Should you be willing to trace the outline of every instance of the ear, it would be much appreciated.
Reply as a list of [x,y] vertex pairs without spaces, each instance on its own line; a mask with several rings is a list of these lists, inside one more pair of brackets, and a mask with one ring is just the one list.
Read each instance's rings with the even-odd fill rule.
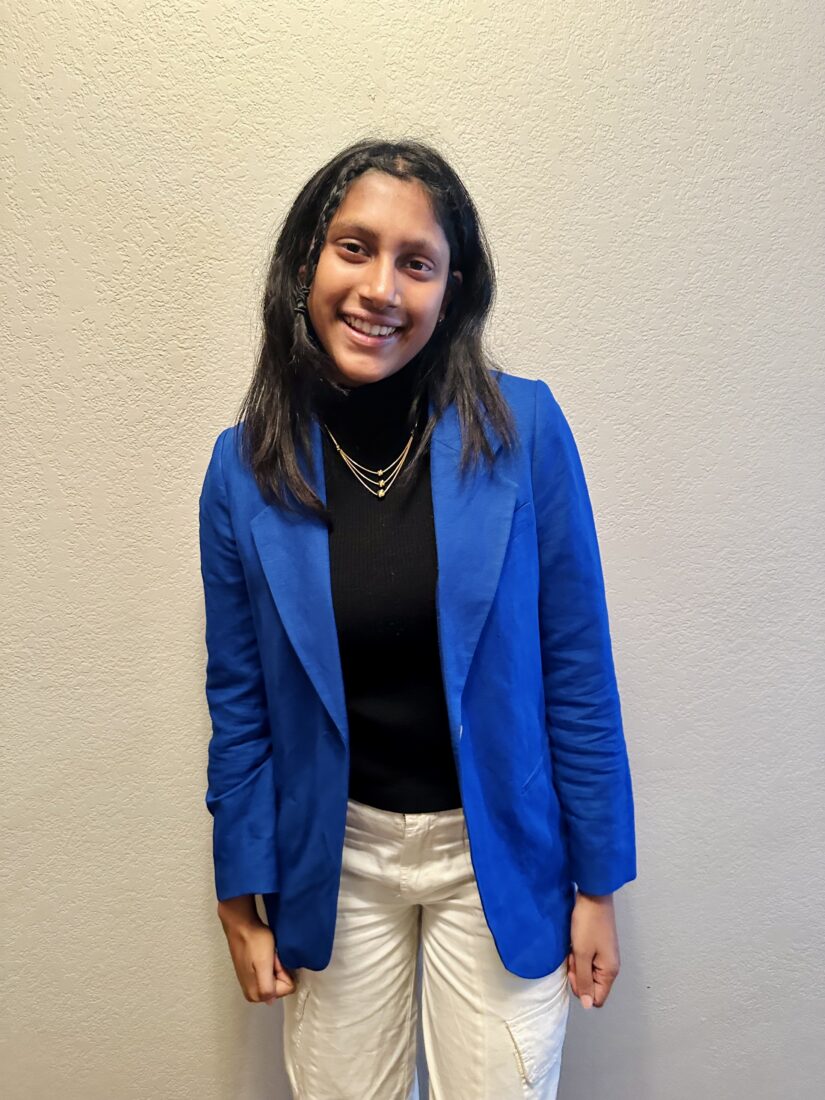
[[298,270],[298,274],[300,278],[302,283],[303,283],[306,270],[306,264],[302,264]]
[[[441,318],[442,318],[451,299],[453,290],[453,285],[449,281],[442,300],[441,309]],[[460,287],[463,279],[461,271],[457,269],[451,273],[453,283]]]

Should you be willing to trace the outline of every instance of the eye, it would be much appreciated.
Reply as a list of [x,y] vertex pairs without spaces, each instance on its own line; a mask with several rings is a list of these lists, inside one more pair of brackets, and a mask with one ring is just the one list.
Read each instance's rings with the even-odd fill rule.
[[[416,274],[426,274],[433,271],[433,266],[426,261],[417,258],[413,258],[406,262],[410,264],[420,265],[412,269]],[[343,249],[347,250],[349,255],[356,255],[359,251],[365,251],[361,245],[353,241],[343,241],[338,243]]]

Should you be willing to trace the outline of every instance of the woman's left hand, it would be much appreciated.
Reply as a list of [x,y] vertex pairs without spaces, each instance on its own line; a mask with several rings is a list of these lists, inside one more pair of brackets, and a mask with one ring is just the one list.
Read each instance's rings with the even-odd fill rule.
[[585,1008],[602,1007],[620,970],[619,948],[612,894],[597,896],[578,892],[574,906],[571,922],[571,951],[568,957],[568,973],[572,990]]

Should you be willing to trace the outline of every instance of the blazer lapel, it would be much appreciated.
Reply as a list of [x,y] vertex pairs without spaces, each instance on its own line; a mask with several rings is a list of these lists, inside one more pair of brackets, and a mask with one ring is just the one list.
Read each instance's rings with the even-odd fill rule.
[[[304,517],[273,504],[268,506],[251,520],[252,534],[270,590],[285,630],[314,687],[344,740],[348,735],[345,695],[331,589],[327,527],[318,519]],[[318,420],[314,418],[311,431],[313,460],[318,479],[314,487],[322,501],[326,504],[326,489],[323,465],[321,429]],[[309,472],[302,462],[304,476],[309,479]]]
[[[443,679],[453,742],[456,749],[460,735],[461,699],[472,659],[498,585],[508,540],[518,489],[518,483],[506,473],[501,459],[495,462],[491,472],[483,460],[460,479],[459,468],[461,441],[457,407],[450,403],[436,425],[432,438],[430,470],[438,564],[436,600]],[[496,456],[502,444],[499,437],[487,435]]]
[[[431,436],[430,473],[438,567],[436,602],[443,677],[454,745],[459,737],[460,702],[472,658],[498,584],[517,494],[517,482],[504,473],[498,461],[490,473],[483,462],[460,478],[458,467],[461,445],[457,408],[451,403],[443,413]],[[323,523],[270,505],[254,517],[250,526],[269,588],[290,641],[345,744],[348,738],[346,702],[331,590],[328,535]],[[320,499],[326,503],[320,423],[314,419],[311,431],[313,460],[318,475],[315,487]],[[490,443],[497,454],[502,443],[494,433]]]

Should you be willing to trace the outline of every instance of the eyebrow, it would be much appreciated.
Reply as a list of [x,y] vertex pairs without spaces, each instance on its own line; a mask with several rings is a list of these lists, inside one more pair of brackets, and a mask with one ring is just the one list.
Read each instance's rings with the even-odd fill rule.
[[[333,228],[334,234],[350,234],[374,239],[376,235],[371,229],[359,223],[351,222],[341,222],[335,224]],[[433,241],[423,237],[419,237],[401,241],[402,247],[428,252],[437,256],[440,250]]]

